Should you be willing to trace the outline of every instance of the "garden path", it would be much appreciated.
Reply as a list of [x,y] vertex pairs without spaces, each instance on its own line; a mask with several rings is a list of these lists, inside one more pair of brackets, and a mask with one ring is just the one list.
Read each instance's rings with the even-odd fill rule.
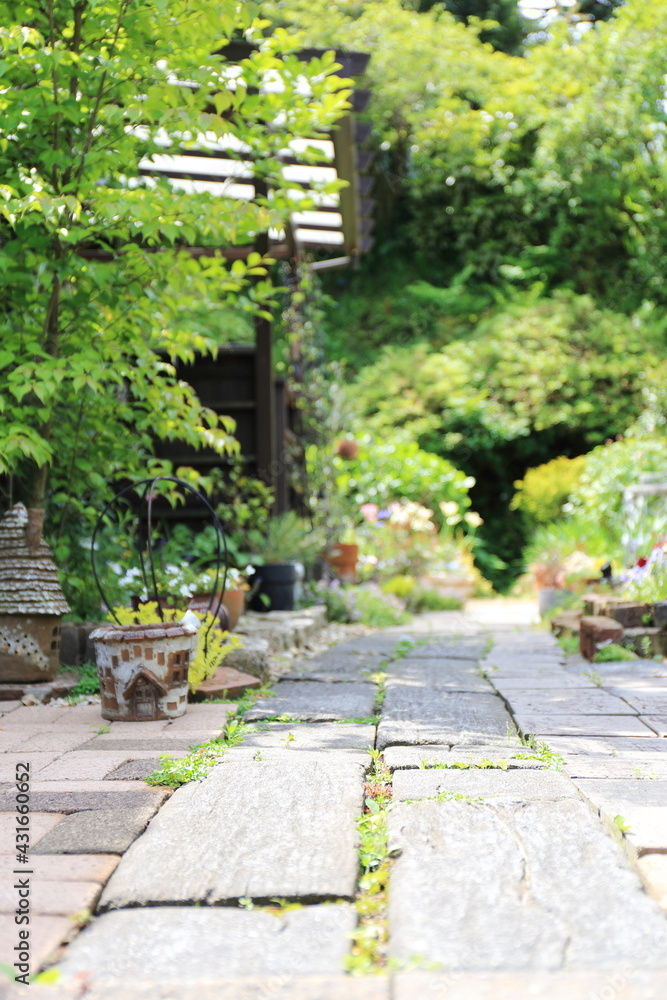
[[[423,616],[412,625],[337,645],[313,660],[302,661],[245,715],[257,727],[202,781],[184,785],[173,794],[138,780],[167,747],[177,753],[219,731],[227,709],[221,705],[192,706],[177,723],[112,724],[101,733],[95,706],[58,709],[4,705],[1,737],[8,782],[22,754],[32,767],[32,946],[39,962],[71,931],[70,913],[96,906],[96,918],[59,953],[59,985],[14,987],[12,995],[72,1000],[133,1000],[153,998],[237,1000],[508,1000],[665,1000],[667,985],[667,668],[653,660],[591,666],[564,656],[552,636],[531,627],[524,606],[493,603],[472,606],[470,612]],[[15,939],[12,786],[2,789],[3,942]],[[381,861],[389,882],[388,905],[359,881],[358,815],[372,798],[361,849]],[[342,971],[346,962],[356,971],[369,970],[385,950],[391,962],[380,974],[351,977]],[[515,729],[534,736],[533,746],[522,745]]]

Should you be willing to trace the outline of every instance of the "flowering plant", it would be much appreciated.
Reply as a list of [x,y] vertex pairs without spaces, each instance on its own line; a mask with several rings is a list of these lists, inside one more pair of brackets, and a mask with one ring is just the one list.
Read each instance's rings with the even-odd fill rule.
[[362,505],[361,512],[365,520],[365,529],[360,527],[359,532],[362,548],[361,568],[382,576],[394,576],[398,574],[418,575],[422,572],[432,556],[434,542],[437,537],[437,530],[433,522],[433,511],[413,501],[391,502],[385,510],[372,503]]
[[620,595],[631,600],[651,602],[667,599],[667,539],[664,539],[653,547],[648,557],[643,557],[638,560],[637,564],[620,575],[620,579],[624,585]]
[[[216,574],[215,569],[206,569],[184,562],[178,565],[173,562],[155,566],[155,579],[159,596],[181,599],[186,602],[197,593],[210,593],[215,586]],[[149,567],[145,583],[141,568],[136,566],[125,569],[116,563],[110,563],[109,568],[117,577],[117,586],[126,599],[135,595],[144,602],[150,596],[146,588],[147,581],[148,590],[152,591],[153,582]],[[239,589],[250,590],[246,577],[253,569],[252,565],[247,567],[242,571],[232,568],[228,569],[225,584],[226,590]],[[218,590],[222,589],[225,573],[221,570],[218,576]]]

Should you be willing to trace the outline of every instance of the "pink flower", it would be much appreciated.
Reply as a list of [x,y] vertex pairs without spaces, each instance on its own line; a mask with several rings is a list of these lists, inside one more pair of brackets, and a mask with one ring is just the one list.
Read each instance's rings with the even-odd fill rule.
[[371,503],[361,504],[360,511],[365,521],[371,523],[376,521],[379,508],[378,505]]

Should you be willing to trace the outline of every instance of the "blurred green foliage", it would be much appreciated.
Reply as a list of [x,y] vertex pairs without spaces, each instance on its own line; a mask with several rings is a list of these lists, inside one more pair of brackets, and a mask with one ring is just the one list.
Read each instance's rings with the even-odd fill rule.
[[469,491],[474,485],[473,477],[468,477],[444,458],[420,449],[416,442],[399,433],[388,436],[365,434],[358,439],[359,451],[355,459],[334,458],[336,490],[357,510],[362,504],[371,503],[383,508],[393,501],[410,500],[432,510],[438,525],[442,524],[442,516],[438,506],[439,502],[455,502],[463,511],[470,506]]
[[570,459],[564,456],[560,456],[548,462],[528,470],[523,479],[515,482],[516,492],[510,504],[510,510],[522,510],[530,521],[536,524],[544,524],[563,516],[563,507],[578,484],[586,461],[585,456]]

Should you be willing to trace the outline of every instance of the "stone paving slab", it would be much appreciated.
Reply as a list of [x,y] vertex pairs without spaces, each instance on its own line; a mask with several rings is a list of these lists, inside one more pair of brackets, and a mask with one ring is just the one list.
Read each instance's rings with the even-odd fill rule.
[[[36,971],[75,929],[73,922],[66,917],[36,914],[31,916],[30,928],[30,937],[31,971]],[[12,967],[15,957],[14,946],[19,943],[18,934],[19,929],[14,922],[14,915],[0,914],[0,961]],[[25,996],[33,999],[35,986],[31,983],[26,990]],[[0,981],[0,991],[3,985]]]
[[232,908],[194,907],[190,908],[156,907],[105,913],[80,934],[68,949],[64,961],[57,966],[65,984],[78,975],[89,973],[92,980],[128,980],[136,984],[152,979],[164,982],[165,978],[191,984],[199,978],[251,974],[266,977],[340,973],[343,959],[349,948],[349,937],[356,924],[356,911],[350,904],[307,907],[277,915],[259,910],[248,911]]
[[513,692],[509,697],[513,712],[520,715],[535,713],[554,715],[576,716],[581,715],[636,715],[637,713],[626,701],[598,689],[573,691],[566,689],[565,691],[553,690],[544,690],[537,692]]
[[571,673],[565,670],[555,669],[551,671],[533,675],[526,671],[525,676],[507,676],[494,673],[490,674],[492,683],[503,692],[542,691],[552,689],[595,689],[596,685],[588,678],[582,675]]
[[[356,978],[346,975],[305,975],[288,973],[271,976],[217,976],[213,979],[197,979],[196,983],[179,981],[173,985],[165,985],[163,981],[149,980],[139,983],[135,980],[116,980],[112,983],[99,981],[86,991],[84,1000],[390,1000],[390,981],[388,977],[371,976]],[[80,983],[54,987],[32,983],[29,987],[13,987],[6,1000],[82,1000]]]
[[574,783],[584,798],[598,811],[606,826],[613,832],[618,833],[618,828],[614,823],[615,816],[621,816],[630,829],[624,833],[624,837],[631,849],[639,853],[646,851],[667,851],[667,780],[649,780],[639,781],[631,779],[574,779]]
[[622,698],[641,716],[653,716],[657,717],[661,716],[667,721],[667,691],[663,691],[662,696],[659,696],[652,692],[638,692],[616,688],[615,691],[610,691],[611,694],[615,693],[617,697]]
[[461,639],[455,640],[440,640],[430,641],[425,644],[416,646],[409,652],[410,658],[426,658],[449,659],[478,661],[484,654],[487,644],[486,640],[473,639],[465,640]]
[[391,645],[385,644],[387,652],[383,653],[357,649],[344,650],[337,646],[314,657],[294,660],[290,673],[302,678],[305,673],[327,674],[340,679],[346,678],[363,679],[364,674],[368,675],[381,669],[391,659],[391,655],[388,651]]
[[501,971],[579,969],[601,970],[636,961],[641,954],[643,968],[667,966],[667,925],[662,911],[643,891],[638,877],[620,847],[604,832],[586,804],[569,797],[555,802],[511,803],[495,806],[457,802],[400,803],[389,813],[389,850],[400,853],[394,863],[389,907],[391,955],[404,961],[419,953],[423,960],[441,963],[442,971]]
[[653,738],[656,734],[635,715],[553,715],[543,712],[531,712],[515,712],[515,717],[518,725],[523,733],[539,736],[558,736],[576,735],[633,737]]
[[640,717],[642,722],[653,730],[659,737],[663,738],[667,737],[667,714],[661,715],[654,715],[641,715]]
[[494,693],[490,684],[476,670],[473,664],[463,666],[461,660],[415,659],[406,657],[389,664],[385,669],[387,676],[386,685],[391,686],[397,683],[401,684],[453,691],[485,693]]
[[631,965],[625,964],[616,971],[602,972],[583,972],[488,974],[472,975],[456,972],[450,974],[408,973],[394,976],[392,1000],[663,1000],[667,993],[667,972],[659,971],[644,972],[637,967],[639,963]]
[[637,676],[617,675],[604,679],[604,688],[623,697],[627,695],[638,694],[642,695],[651,692],[663,697],[667,697],[667,672],[660,676]]
[[560,660],[547,661],[534,659],[529,657],[523,658],[521,662],[500,660],[491,658],[480,662],[480,669],[486,673],[492,680],[496,677],[501,678],[533,678],[559,676],[563,670],[563,665]]
[[396,684],[388,688],[383,707],[383,716],[378,728],[377,746],[382,749],[393,744],[446,744],[506,740],[508,729],[513,728],[512,720],[507,712],[501,699],[494,695],[445,692]]
[[353,760],[275,750],[270,760],[256,761],[246,755],[227,755],[204,781],[180,787],[154,819],[145,835],[129,850],[109,882],[100,903],[103,909],[142,905],[195,902],[217,903],[247,897],[263,900],[279,897],[308,900],[354,896],[358,871],[356,818],[362,810],[364,766]]
[[655,757],[667,754],[667,743],[653,734],[653,738],[648,743],[644,737],[566,736],[554,736],[549,739],[549,746],[558,753],[565,754],[578,754],[613,755],[625,754]]
[[351,666],[336,670],[329,668],[301,670],[295,669],[281,676],[281,682],[288,681],[316,681],[329,684],[348,683],[367,681],[374,673],[387,669],[383,663],[379,662],[371,666],[362,668]]
[[564,775],[553,771],[535,770],[469,769],[406,769],[395,772],[393,782],[393,800],[412,800],[436,797],[443,794],[463,795],[493,801],[498,799],[528,802],[537,799],[557,799],[576,796],[576,789]]
[[497,744],[476,745],[432,746],[389,746],[383,752],[383,759],[386,766],[393,771],[416,768],[420,769],[424,761],[427,767],[441,763],[452,765],[459,763],[465,763],[471,766],[478,765],[483,761],[490,760],[495,763],[502,761],[506,763],[509,769],[541,769],[544,765],[539,760],[518,758],[513,755],[520,753],[531,754],[530,750],[515,744]]
[[[7,855],[16,856],[16,813],[15,808],[10,811],[0,813],[0,855]],[[29,828],[30,836],[31,852],[35,844],[59,823],[64,818],[62,814],[31,812]]]
[[660,670],[654,661],[648,661],[652,665],[646,666],[647,661],[638,660],[636,666],[625,662],[597,663],[583,661],[584,665],[566,665],[566,670],[574,676],[588,676],[592,673],[598,674],[604,688],[608,690],[613,686],[634,686],[653,683],[664,679],[667,675],[664,669]]
[[[300,763],[293,758],[300,758],[311,764],[317,763],[326,766],[332,762],[332,750],[321,750],[316,747],[306,748],[290,743],[286,743],[276,747],[253,748],[244,746],[232,747],[225,756],[226,763],[235,766],[240,762],[270,764],[277,763],[282,765],[292,763]],[[333,752],[336,759],[354,763],[365,772],[369,770],[372,760],[367,750],[351,749],[342,749]]]
[[258,721],[283,715],[312,722],[321,722],[351,718],[367,718],[373,716],[376,690],[375,685],[368,683],[342,684],[332,685],[319,682],[302,681],[298,682],[282,681],[275,686],[276,697],[259,700],[245,715],[245,720],[249,722]]
[[394,655],[397,646],[402,648],[408,643],[416,644],[415,636],[411,632],[399,633],[384,632],[377,634],[355,638],[338,644],[316,657],[317,660],[333,659],[342,654],[352,653],[357,654],[370,654],[382,657]]
[[[45,788],[38,788],[38,782],[31,782],[30,799],[31,808],[39,812],[74,813],[87,810],[127,809],[147,807],[156,811],[172,792],[167,788],[152,788],[141,782],[126,782],[122,784],[111,785],[107,782],[64,782],[44,782]],[[16,792],[15,788],[6,792],[0,792],[0,811],[9,812],[15,803]]]
[[[261,748],[266,747],[333,751],[340,750],[364,750],[375,745],[375,726],[367,724],[341,723],[302,723],[298,724],[284,723],[269,723],[266,727],[247,734],[243,743],[244,748]],[[290,732],[294,737],[293,741],[289,738]]]
[[598,755],[572,754],[566,758],[564,772],[573,778],[624,779],[644,780],[667,779],[667,755]]
[[661,853],[650,853],[639,857],[636,862],[637,869],[647,890],[662,909],[667,910],[667,854]]
[[34,844],[30,851],[34,854],[123,854],[137,837],[143,832],[156,810],[152,807],[145,806],[138,808],[90,810],[70,814],[61,819],[54,828]]

